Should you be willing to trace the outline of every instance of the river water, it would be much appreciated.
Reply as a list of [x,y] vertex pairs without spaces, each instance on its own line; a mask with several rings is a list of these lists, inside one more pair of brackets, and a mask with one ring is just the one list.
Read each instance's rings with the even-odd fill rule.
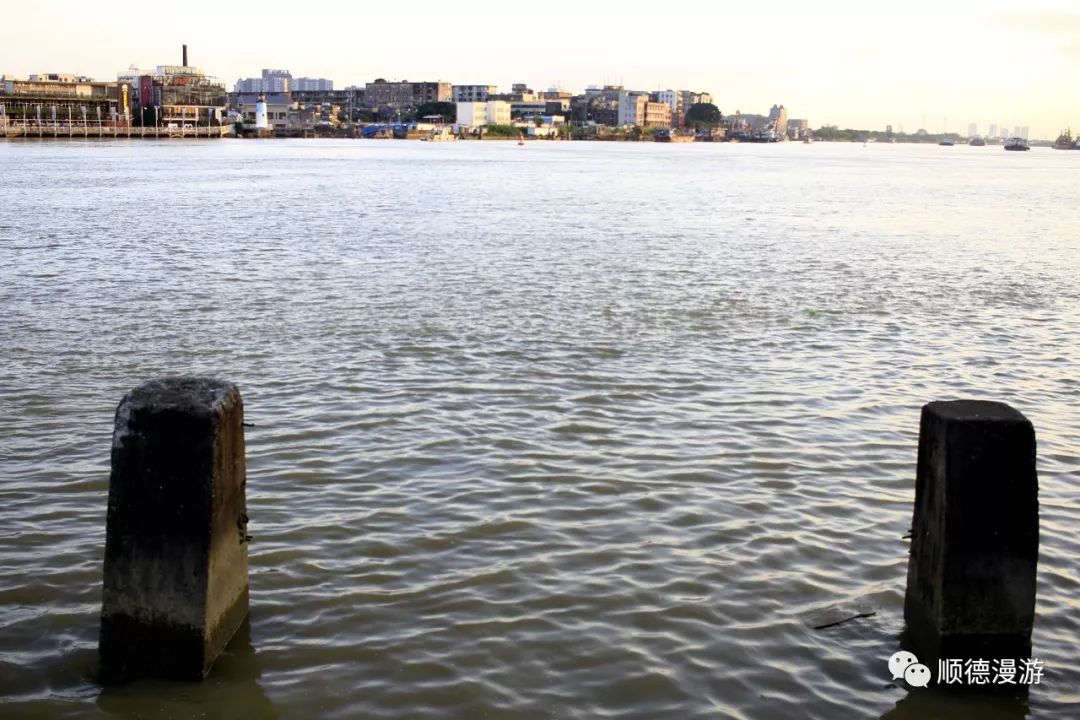
[[[410,142],[292,141],[4,143],[0,154],[0,716],[16,718],[970,718],[1075,717],[1079,698],[1080,493],[1080,153],[928,146]],[[203,684],[143,682],[104,691],[94,681],[112,419],[122,394],[148,378],[175,373],[206,374],[237,382],[247,407],[251,620]],[[1041,541],[1034,651],[1047,670],[1026,699],[956,698],[891,682],[886,665],[900,634],[920,406],[934,399],[970,398],[1006,400],[1034,421],[1039,445]],[[859,613],[876,613],[823,631],[813,627]]]

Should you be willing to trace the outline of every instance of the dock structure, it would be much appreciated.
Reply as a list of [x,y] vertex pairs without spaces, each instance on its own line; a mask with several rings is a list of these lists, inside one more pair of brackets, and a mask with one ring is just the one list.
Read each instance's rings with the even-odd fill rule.
[[231,125],[190,125],[175,127],[160,126],[142,127],[69,123],[48,123],[0,122],[0,137],[11,140],[18,139],[158,139],[181,138],[216,138],[229,137],[234,133]]

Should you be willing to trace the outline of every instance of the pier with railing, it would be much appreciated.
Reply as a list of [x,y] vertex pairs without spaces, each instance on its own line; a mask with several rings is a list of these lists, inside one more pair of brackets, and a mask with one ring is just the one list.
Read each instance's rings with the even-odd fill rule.
[[179,124],[168,126],[156,126],[144,127],[72,122],[3,121],[0,117],[0,136],[9,139],[124,139],[215,138],[226,137],[232,135],[232,127],[228,125],[213,125]]

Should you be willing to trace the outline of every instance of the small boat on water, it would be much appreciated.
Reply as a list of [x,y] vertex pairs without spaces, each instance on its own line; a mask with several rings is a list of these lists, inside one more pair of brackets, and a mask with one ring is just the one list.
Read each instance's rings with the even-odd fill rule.
[[1026,139],[1019,137],[1011,137],[1004,142],[1004,149],[1008,151],[1027,151],[1031,149]]
[[664,129],[657,132],[653,139],[658,142],[695,142],[695,136],[692,132],[688,133],[682,133],[676,130],[668,129]]
[[434,142],[447,141],[456,141],[457,137],[451,130],[449,127],[442,127],[431,131],[430,133],[420,138],[423,141],[430,141]]
[[969,145],[975,147],[982,147],[986,146],[986,142],[983,138],[979,137],[974,137],[970,139]]
[[955,144],[953,140],[946,138],[939,141],[939,146],[954,146]]

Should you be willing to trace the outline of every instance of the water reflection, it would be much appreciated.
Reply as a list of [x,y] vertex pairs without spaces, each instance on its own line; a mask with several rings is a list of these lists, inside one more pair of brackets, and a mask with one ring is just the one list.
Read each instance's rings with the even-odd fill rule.
[[880,720],[923,720],[927,718],[948,717],[969,717],[984,720],[1020,720],[1028,716],[1029,710],[1026,689],[1023,695],[1015,697],[952,691],[938,688],[915,688],[896,703],[895,707],[884,714]]
[[258,656],[252,643],[249,619],[245,621],[206,679],[200,683],[145,680],[118,686],[105,687],[97,700],[97,707],[108,716],[152,720],[156,718],[200,718],[229,720],[240,717],[273,720],[280,716],[260,684],[261,672]]

